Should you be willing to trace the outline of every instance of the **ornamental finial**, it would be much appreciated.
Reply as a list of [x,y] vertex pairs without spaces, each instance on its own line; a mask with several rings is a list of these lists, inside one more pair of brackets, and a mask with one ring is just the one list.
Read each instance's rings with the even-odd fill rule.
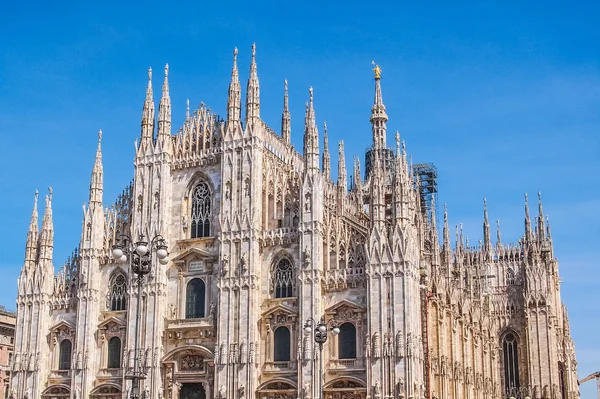
[[152,79],[152,69],[151,66],[148,70],[148,78],[150,82]]
[[373,60],[372,62],[374,75],[376,80],[380,80],[381,78],[381,69]]

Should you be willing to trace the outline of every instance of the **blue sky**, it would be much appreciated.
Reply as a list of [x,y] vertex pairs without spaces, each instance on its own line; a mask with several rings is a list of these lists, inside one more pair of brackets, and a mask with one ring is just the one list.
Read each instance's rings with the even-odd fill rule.
[[[597,174],[600,166],[600,28],[597,22],[600,8],[597,2],[579,2],[577,8],[556,2],[502,3],[432,2],[422,7],[394,2],[300,2],[275,5],[260,2],[126,3],[58,3],[34,2],[4,4],[0,46],[0,131],[4,153],[0,160],[2,190],[0,194],[0,240],[4,248],[1,260],[0,303],[14,309],[17,276],[23,261],[25,240],[35,188],[44,193],[49,185],[54,188],[55,265],[60,265],[78,243],[81,226],[81,206],[87,199],[98,129],[104,130],[105,202],[110,203],[132,177],[133,142],[138,136],[148,68],[153,66],[157,98],[164,65],[169,62],[174,127],[184,120],[186,98],[195,106],[202,101],[224,116],[233,46],[239,47],[239,65],[244,87],[249,65],[251,43],[256,41],[262,118],[279,132],[284,78],[289,79],[293,142],[302,147],[304,104],[313,85],[318,123],[327,121],[335,175],[338,141],[344,138],[349,169],[353,155],[362,157],[371,140],[369,116],[373,95],[371,59],[383,68],[382,90],[389,117],[388,143],[393,146],[393,133],[399,130],[415,162],[434,161],[439,173],[440,202],[448,203],[450,224],[462,223],[472,244],[482,237],[482,199],[486,196],[491,220],[500,219],[504,241],[517,241],[523,231],[523,193],[543,192],[544,210],[549,214],[563,283],[562,291],[569,313],[577,351],[580,378],[600,368],[600,345],[595,337],[600,326],[598,258],[600,191]],[[582,386],[582,398],[595,398],[593,382]]]

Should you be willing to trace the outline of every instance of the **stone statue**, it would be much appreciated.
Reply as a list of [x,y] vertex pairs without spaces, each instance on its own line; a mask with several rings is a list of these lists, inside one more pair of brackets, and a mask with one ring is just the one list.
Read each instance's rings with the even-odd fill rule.
[[212,301],[209,308],[209,317],[214,317],[215,315],[216,309],[216,305],[214,301]]
[[248,363],[250,364],[254,364],[255,362],[255,346],[253,342],[252,341],[249,345]]
[[305,399],[309,399],[310,397],[310,385],[307,381],[305,384],[304,382],[303,395],[304,393],[303,398]]
[[300,336],[297,341],[296,357],[298,361],[301,361],[302,357],[302,339]]
[[150,397],[150,391],[149,387],[145,387],[144,394],[144,399],[149,399]]
[[240,362],[241,364],[245,364],[246,363],[248,358],[247,349],[247,343],[246,339],[243,339],[240,345]]
[[398,331],[396,335],[396,356],[398,360],[402,359],[404,356],[404,341],[402,331]]
[[380,337],[378,332],[376,332],[373,337],[373,356],[376,360],[377,359],[381,357],[381,350]]
[[227,255],[223,255],[222,260],[221,272],[222,276],[226,276],[229,270],[229,256]]
[[370,335],[368,334],[365,335],[364,350],[364,355],[366,359],[369,359],[371,356],[371,344]]
[[220,350],[220,360],[221,364],[227,364],[227,350],[225,342],[222,342]]
[[244,274],[248,271],[248,262],[247,255],[245,252],[242,256],[240,261],[241,273]]
[[81,397],[81,390],[82,389],[78,388],[75,390],[74,399],[80,399]]
[[303,262],[305,267],[307,268],[310,266],[311,260],[311,252],[309,247],[307,246],[306,246],[303,252]]
[[226,389],[225,385],[221,385],[218,392],[219,399],[225,399],[226,395]]
[[242,384],[241,383],[238,389],[238,397],[239,399],[243,399],[245,396],[245,386]]
[[544,385],[543,389],[542,398],[543,399],[551,399],[549,395],[549,389],[548,385]]
[[375,382],[374,389],[374,397],[377,399],[381,398],[381,386],[379,380]]

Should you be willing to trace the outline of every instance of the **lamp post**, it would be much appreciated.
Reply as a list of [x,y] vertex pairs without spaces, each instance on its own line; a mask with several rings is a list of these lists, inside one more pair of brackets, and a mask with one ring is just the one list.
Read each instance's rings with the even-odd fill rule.
[[320,397],[316,399],[323,399],[323,361],[322,356],[324,343],[327,341],[328,329],[334,336],[339,334],[340,332],[337,321],[330,319],[326,323],[322,317],[318,323],[311,317],[309,317],[304,326],[304,330],[307,335],[313,333],[314,335],[314,342],[319,346],[319,387]]
[[139,360],[139,326],[141,314],[140,308],[142,291],[142,285],[144,276],[150,273],[152,266],[152,253],[154,252],[161,265],[165,265],[169,262],[167,246],[165,240],[161,235],[156,235],[148,244],[143,235],[139,235],[138,241],[134,243],[130,237],[126,235],[119,235],[117,244],[113,245],[112,252],[113,257],[119,264],[124,264],[129,261],[131,271],[135,274],[137,281],[137,299],[135,321],[134,356],[134,364],[133,371],[126,374],[125,379],[132,379],[132,384],[129,399],[138,399],[142,398],[140,387],[140,380],[146,377],[144,371],[140,369]]

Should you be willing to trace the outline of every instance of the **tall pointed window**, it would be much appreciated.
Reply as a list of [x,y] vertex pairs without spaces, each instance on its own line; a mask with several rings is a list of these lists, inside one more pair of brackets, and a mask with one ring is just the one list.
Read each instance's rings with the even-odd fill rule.
[[108,357],[107,368],[120,368],[121,346],[121,342],[120,338],[116,337],[112,337],[109,341],[108,346]]
[[189,282],[187,286],[186,299],[186,319],[202,318],[205,317],[205,296],[206,292],[204,280],[196,278]]
[[505,391],[508,393],[520,387],[519,381],[518,358],[518,354],[517,341],[515,335],[510,332],[505,335],[502,343],[503,353],[504,375],[504,381]]
[[515,283],[515,274],[513,270],[514,269],[508,268],[506,274],[506,284],[509,285],[514,285]]
[[60,343],[59,352],[59,370],[69,370],[71,365],[72,344],[70,340],[65,339]]
[[339,342],[338,340],[339,359],[356,359],[356,329],[353,323],[347,322],[340,325]]
[[292,297],[293,295],[294,282],[292,265],[289,259],[283,257],[277,264],[274,271],[274,289],[276,298],[281,298]]
[[127,282],[126,277],[122,274],[117,274],[112,280],[110,288],[110,307],[111,311],[121,311],[126,310],[127,302]]
[[211,232],[210,217],[211,219],[211,195],[209,187],[207,183],[202,181],[195,186],[192,193],[191,225],[191,238],[209,237]]
[[287,327],[283,327],[283,326],[276,329],[274,333],[274,356],[273,360],[276,362],[281,362],[290,361],[291,357],[290,349],[291,349],[290,343],[291,339],[290,335],[290,331]]

